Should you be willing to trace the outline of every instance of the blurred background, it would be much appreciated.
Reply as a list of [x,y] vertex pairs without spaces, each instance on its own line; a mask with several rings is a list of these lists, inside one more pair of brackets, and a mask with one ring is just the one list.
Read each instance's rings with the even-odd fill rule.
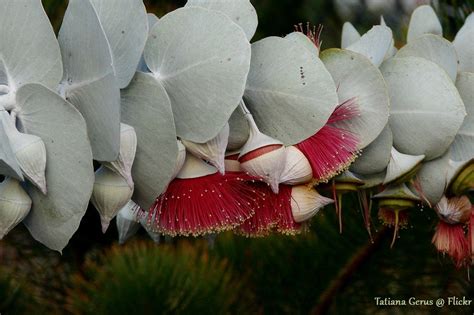
[[[473,298],[474,287],[466,269],[455,269],[449,259],[438,254],[430,242],[437,220],[432,209],[411,209],[409,226],[402,231],[393,249],[389,248],[392,232],[379,224],[375,208],[372,215],[374,226],[372,242],[365,229],[356,196],[346,195],[344,201],[344,233],[340,234],[333,207],[326,207],[312,220],[310,229],[300,236],[274,236],[263,239],[249,239],[235,236],[230,233],[218,235],[216,239],[162,239],[158,246],[142,230],[122,247],[117,242],[117,231],[113,222],[106,234],[102,236],[98,212],[91,206],[78,231],[61,255],[51,251],[34,241],[23,226],[19,226],[0,242],[0,314],[147,314],[170,313],[197,314],[474,314],[474,306],[447,306],[440,308],[433,306],[376,306],[375,297],[434,299],[451,296]],[[413,0],[339,0],[333,1],[311,0],[251,0],[259,15],[259,26],[254,40],[273,35],[282,36],[292,31],[295,24],[309,22],[323,25],[322,48],[339,47],[342,24],[348,19],[362,33],[379,23],[381,14],[393,30],[397,47],[404,42],[410,13],[417,6],[431,1]],[[440,18],[446,38],[452,39],[466,17],[474,9],[474,1],[440,0],[433,3]],[[56,32],[60,27],[67,2],[63,0],[42,0]],[[186,1],[145,0],[148,11],[160,16],[183,5]]]

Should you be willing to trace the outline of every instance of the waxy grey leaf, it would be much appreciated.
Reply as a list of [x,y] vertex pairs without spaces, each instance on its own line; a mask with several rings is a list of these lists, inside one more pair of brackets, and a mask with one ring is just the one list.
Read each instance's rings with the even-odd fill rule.
[[[365,175],[369,175],[383,172],[386,168],[390,160],[393,141],[392,133],[388,124],[387,124],[382,131],[375,140],[362,150],[361,156],[357,158],[353,164],[351,165],[350,170],[358,174]],[[382,178],[382,183],[385,176],[385,174]]]
[[361,54],[368,58],[375,66],[379,67],[383,61],[388,52],[391,50],[392,46],[393,37],[391,29],[386,26],[380,25],[375,25],[357,41],[345,48],[347,49]]
[[11,147],[6,128],[5,119],[10,119],[8,112],[1,108],[0,109],[0,175],[8,176],[9,177],[13,177],[23,182],[23,175],[14,153]]
[[459,58],[459,71],[468,72],[474,72],[474,13],[471,13],[467,18],[462,28],[458,32],[453,42],[455,48]]
[[81,112],[87,124],[89,136],[95,161],[115,161],[119,155],[120,137],[120,92],[114,74],[108,42],[93,6],[88,0],[70,0],[59,34],[59,41],[63,58],[64,74],[60,89],[61,93]]
[[201,7],[212,10],[219,11],[225,14],[244,30],[248,40],[250,41],[254,34],[257,28],[258,22],[257,12],[249,0],[188,0],[185,6],[190,7],[194,6]]
[[361,37],[360,33],[357,30],[350,22],[345,22],[343,25],[342,31],[341,42],[341,48],[345,49],[346,48],[359,40]]
[[442,36],[442,27],[440,22],[434,10],[431,6],[427,5],[423,5],[416,8],[413,12],[411,16],[408,28],[407,39],[408,43],[425,34],[433,34]]
[[119,88],[125,88],[133,77],[143,51],[148,34],[148,20],[146,10],[142,0],[91,0],[109,43],[112,56],[112,63]]
[[425,155],[427,161],[443,155],[451,144],[463,121],[466,114],[463,102],[451,79],[444,70],[434,63],[425,59],[416,57],[407,57],[405,58],[393,58],[387,61],[382,65],[381,70],[388,87],[391,105],[389,123],[393,133],[394,147],[401,153],[412,155]]
[[32,210],[24,222],[34,238],[48,247],[61,252],[79,226],[81,220],[87,208],[92,191],[94,180],[94,173],[92,161],[92,155],[85,122],[82,116],[72,105],[44,86],[37,84],[26,84],[19,89],[17,95],[18,105],[17,124],[20,131],[40,137],[45,143],[47,154],[46,179],[48,192],[45,196],[41,191],[31,184],[27,183],[27,190],[33,202]]
[[329,49],[322,52],[321,59],[332,77],[337,87],[337,92],[340,104],[351,99],[354,99],[358,114],[353,118],[339,122],[333,123],[339,128],[350,132],[357,136],[358,140],[358,149],[362,149],[371,143],[377,137],[388,122],[389,110],[389,99],[387,87],[383,78],[378,68],[371,63],[368,59],[357,53],[348,50],[334,49]]
[[229,120],[229,127],[230,129],[227,150],[231,151],[240,149],[246,142],[249,137],[250,132],[250,128],[247,119],[240,108],[239,106],[232,114]]
[[415,39],[401,48],[396,55],[396,57],[422,57],[435,63],[446,71],[454,83],[456,81],[458,62],[456,51],[452,43],[437,35],[429,34],[425,34]]
[[23,84],[36,82],[44,85],[50,88],[56,88],[62,76],[62,67],[59,46],[52,27],[46,14],[43,8],[40,0],[18,1],[4,0],[0,0],[0,58],[3,62],[7,72],[9,83],[14,89],[18,89]]
[[203,143],[213,138],[221,131],[242,98],[250,63],[250,45],[242,29],[225,15],[219,12],[196,7],[188,7],[175,10],[161,18],[153,27],[145,47],[144,56],[148,67],[165,88],[171,102],[178,136],[191,142]]
[[456,82],[456,86],[463,100],[466,109],[467,115],[464,119],[463,123],[459,130],[451,147],[451,159],[458,161],[466,161],[474,158],[474,73],[466,72],[460,72]]
[[178,154],[175,127],[170,102],[165,90],[151,74],[137,72],[128,87],[122,91],[122,118],[125,123],[133,127],[137,135],[137,150],[131,173],[135,183],[135,189],[133,199],[143,209],[148,210],[157,197],[164,191],[172,177]]
[[308,50],[290,40],[277,37],[268,37],[252,44],[252,54],[251,65],[244,97],[247,105],[262,133],[279,140],[288,145],[294,145],[314,135],[319,129],[323,127],[338,103],[335,83],[319,58]]

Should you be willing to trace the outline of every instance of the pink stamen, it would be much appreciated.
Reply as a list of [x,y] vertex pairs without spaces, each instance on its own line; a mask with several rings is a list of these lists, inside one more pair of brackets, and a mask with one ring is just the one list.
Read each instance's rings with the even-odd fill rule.
[[357,136],[350,132],[332,125],[337,122],[346,121],[358,115],[359,112],[356,105],[355,98],[351,98],[336,107],[325,126],[319,130],[316,134],[296,145],[299,150],[306,156],[312,168],[313,176],[316,180],[316,183],[324,182],[343,171],[354,161],[357,155],[357,146],[359,142]]
[[311,27],[310,23],[308,21],[306,24],[306,30],[303,26],[303,23],[299,23],[298,25],[294,25],[295,31],[300,32],[306,35],[316,47],[317,47],[319,51],[322,43],[321,39],[321,35],[323,28],[323,27],[320,23],[317,27],[315,26]]
[[154,217],[154,225],[157,231],[167,235],[191,235],[195,236],[232,229],[241,224],[253,215],[257,199],[255,191],[246,181],[254,179],[242,173],[230,173],[223,175],[217,173],[197,178],[185,179],[174,179],[163,194],[159,197],[149,211],[149,217]]
[[470,255],[469,248],[470,246],[467,238],[465,237],[464,228],[462,224],[449,224],[443,221],[439,221],[432,239],[432,243],[434,244],[438,251],[448,254],[453,260],[456,267],[459,268],[463,265]]
[[427,198],[426,195],[423,190],[418,175],[417,175],[414,181],[413,186],[418,194],[425,203],[430,207],[432,207],[431,203],[430,202]]
[[290,235],[294,235],[301,232],[301,224],[296,222],[295,221],[292,212],[291,203],[291,199],[292,187],[288,185],[280,185],[279,193],[274,200],[274,206],[278,219],[276,229],[279,233]]
[[255,215],[243,223],[236,231],[236,233],[250,237],[260,237],[269,235],[274,230],[279,233],[291,235],[297,234],[301,232],[301,224],[294,221],[291,206],[291,197],[292,187],[288,185],[280,185],[278,194],[274,194],[268,186],[268,185],[257,182],[251,186],[259,192],[258,204],[255,210]]
[[273,206],[273,200],[276,196],[268,185],[260,182],[255,182],[251,184],[252,188],[258,191],[258,196],[259,198],[255,209],[255,213],[252,217],[248,219],[236,229],[235,233],[249,237],[261,237],[269,235],[277,222],[277,217],[275,214],[275,209]]
[[471,215],[468,227],[468,235],[469,255],[468,259],[469,259],[471,264],[474,264],[474,205],[471,209]]

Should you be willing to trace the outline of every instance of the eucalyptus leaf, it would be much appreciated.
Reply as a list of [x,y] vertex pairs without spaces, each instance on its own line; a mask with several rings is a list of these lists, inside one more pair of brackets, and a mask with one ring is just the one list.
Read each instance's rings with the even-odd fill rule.
[[288,145],[292,145],[301,142],[314,135],[319,129],[323,127],[338,103],[335,84],[321,60],[307,49],[302,49],[300,45],[295,45],[293,41],[277,37],[268,37],[252,44],[252,56],[251,65],[244,97],[247,105],[262,133],[279,140]]
[[43,84],[51,88],[55,88],[61,79],[62,73],[61,57],[58,43],[53,29],[43,8],[40,0],[20,1],[0,0],[0,62],[4,64],[0,72],[7,71],[9,90],[17,90],[21,85],[34,82]]
[[425,59],[416,57],[408,57],[404,58],[393,58],[387,61],[382,65],[381,70],[388,87],[391,104],[389,123],[393,133],[394,147],[402,153],[413,155],[425,155],[427,161],[436,158],[446,152],[460,127],[466,114],[463,102],[455,86],[445,71],[434,63]]
[[147,13],[148,31],[150,33],[153,27],[159,20],[159,19],[155,14],[151,13]]
[[319,50],[315,43],[311,40],[308,37],[308,36],[303,33],[299,31],[295,31],[291,33],[290,33],[284,37],[286,39],[292,41],[298,45],[302,45],[300,46],[307,50],[316,56],[319,56]]
[[345,49],[354,43],[358,41],[361,37],[360,33],[357,30],[350,22],[345,22],[343,25],[342,31],[341,44],[341,48]]
[[238,25],[243,29],[249,41],[253,36],[257,28],[258,23],[258,19],[257,14],[255,9],[249,0],[188,0],[185,6],[190,7],[195,6],[222,12],[234,21]]
[[81,220],[87,208],[92,191],[94,180],[94,174],[92,160],[92,155],[85,122],[82,116],[73,106],[49,89],[39,84],[26,84],[19,89],[17,95],[18,104],[17,123],[20,131],[40,137],[45,144],[47,153],[46,178],[48,192],[47,196],[28,182],[26,188],[33,202],[32,210],[24,222],[33,237],[51,249],[61,251],[66,245],[79,226]]
[[391,29],[385,26],[381,25],[374,26],[357,41],[346,48],[347,49],[361,54],[368,58],[375,66],[379,67],[387,53],[391,48],[393,37]]
[[451,158],[456,161],[465,161],[474,158],[474,73],[466,72],[460,72],[456,82],[456,86],[463,100],[466,109],[467,115],[464,119],[463,123],[456,136],[451,148]]
[[436,159],[426,162],[424,162],[421,168],[417,174],[417,180],[420,187],[422,193],[422,197],[428,201],[431,206],[435,206],[441,199],[445,192],[447,185],[447,177],[449,165],[449,153],[447,153]]
[[10,118],[8,112],[0,108],[0,174],[5,176],[12,177],[21,181],[25,180],[24,179],[21,170],[11,146],[7,133],[7,128],[5,120]]
[[411,16],[408,28],[407,39],[408,43],[419,37],[424,34],[433,34],[442,36],[442,27],[440,22],[435,12],[431,6],[427,5],[423,5],[416,8],[413,12]]
[[135,184],[135,189],[133,199],[143,209],[148,210],[155,200],[166,188],[173,174],[178,153],[175,127],[170,102],[165,90],[151,74],[137,72],[128,87],[122,91],[122,120],[135,129],[137,136],[137,148],[136,155],[132,169],[132,174]]
[[[155,24],[159,21],[159,19],[156,15],[152,13],[148,13],[147,15],[148,27],[149,33],[150,33]],[[145,62],[144,57],[142,53],[140,61],[137,67],[137,71],[148,73],[150,72]]]
[[357,136],[359,142],[358,149],[362,149],[371,143],[380,133],[386,125],[388,121],[389,111],[389,98],[386,84],[378,68],[373,65],[368,59],[357,53],[348,50],[334,49],[324,50],[321,55],[321,59],[329,72],[338,88],[337,92],[340,104],[354,97],[358,111],[358,115],[348,120],[334,123],[338,128],[349,131]]
[[238,107],[232,114],[229,120],[229,127],[230,129],[227,150],[231,151],[240,149],[246,142],[249,137],[250,133],[250,129],[249,124],[247,119],[240,108]]
[[378,186],[382,184],[384,180],[386,175],[386,171],[384,170],[378,173],[368,175],[364,175],[355,173],[364,183],[364,185],[360,186],[359,189],[370,189],[374,187]]
[[382,178],[382,183],[385,176],[385,170],[390,160],[393,141],[393,136],[389,125],[387,124],[375,140],[362,150],[362,154],[357,158],[350,168],[351,171],[362,175],[369,175],[384,172],[384,176]]
[[250,64],[250,45],[242,29],[222,13],[196,7],[189,7],[175,10],[161,18],[153,27],[145,47],[144,56],[148,67],[165,88],[171,102],[178,136],[193,142],[203,143],[215,137],[225,125],[242,97]]
[[453,42],[455,48],[459,58],[459,71],[470,72],[474,72],[474,17],[474,13],[471,13],[467,18],[464,25],[458,32]]
[[145,6],[142,0],[90,0],[96,11],[101,24],[110,46],[114,71],[119,88],[125,88],[133,77],[143,51],[148,34],[148,20]]
[[431,34],[424,34],[410,42],[399,50],[395,57],[422,57],[435,63],[446,71],[454,83],[456,81],[458,62],[456,51],[452,43],[439,36]]
[[64,95],[81,113],[86,121],[94,158],[99,161],[113,161],[117,159],[119,153],[120,139],[120,92],[114,74],[108,42],[93,6],[88,0],[70,0],[59,34],[59,38],[64,66],[64,75],[60,90]]

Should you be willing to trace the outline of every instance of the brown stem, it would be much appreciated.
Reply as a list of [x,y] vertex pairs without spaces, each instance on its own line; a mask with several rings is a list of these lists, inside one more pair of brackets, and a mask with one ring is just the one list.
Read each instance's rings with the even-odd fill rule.
[[395,210],[395,219],[394,230],[392,240],[390,247],[391,248],[393,248],[394,244],[395,244],[396,238],[398,234],[399,226],[399,210]]
[[351,277],[377,249],[380,246],[388,231],[388,227],[383,227],[375,236],[372,243],[368,243],[357,251],[340,271],[337,276],[320,296],[318,304],[314,306],[310,313],[314,315],[321,315],[327,313],[332,303],[334,298],[340,290],[341,290],[348,284]]

